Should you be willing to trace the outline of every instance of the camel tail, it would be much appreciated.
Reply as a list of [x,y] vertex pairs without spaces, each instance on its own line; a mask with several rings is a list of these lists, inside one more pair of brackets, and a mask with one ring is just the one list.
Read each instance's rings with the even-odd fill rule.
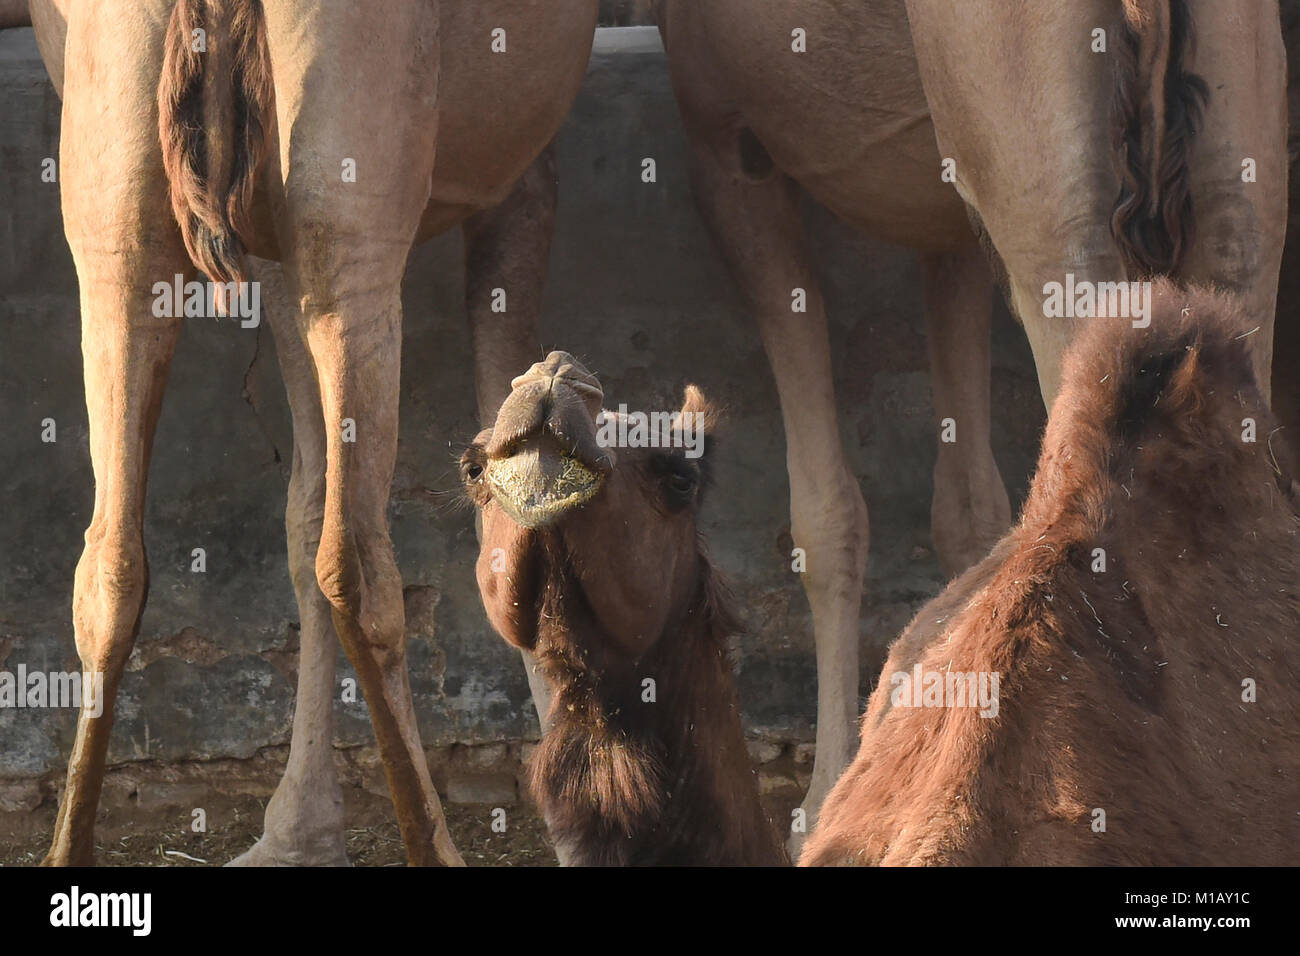
[[222,290],[222,284],[246,279],[243,261],[256,175],[267,148],[269,119],[273,109],[273,87],[261,0],[176,0],[165,39],[165,54],[158,94],[160,138],[173,211],[192,262]]
[[1186,0],[1123,0],[1124,20],[1117,48],[1120,63],[1115,90],[1114,119],[1114,156],[1122,184],[1112,215],[1112,233],[1132,276],[1175,273],[1192,240],[1194,222],[1187,161],[1209,94],[1205,81],[1185,68],[1193,47],[1193,24]]

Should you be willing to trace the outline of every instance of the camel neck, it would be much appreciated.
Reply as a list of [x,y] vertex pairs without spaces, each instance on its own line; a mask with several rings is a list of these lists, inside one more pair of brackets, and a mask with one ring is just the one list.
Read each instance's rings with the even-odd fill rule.
[[[566,606],[544,615],[537,648],[539,664],[555,692],[550,724],[534,763],[532,784],[552,832],[573,863],[595,865],[777,864],[784,861],[778,843],[758,801],[757,780],[746,751],[727,650],[735,626],[725,598],[707,569],[686,612],[638,660],[610,661],[606,648],[617,645],[591,625],[591,618],[568,591]],[[590,665],[594,658],[607,662],[599,672]]]

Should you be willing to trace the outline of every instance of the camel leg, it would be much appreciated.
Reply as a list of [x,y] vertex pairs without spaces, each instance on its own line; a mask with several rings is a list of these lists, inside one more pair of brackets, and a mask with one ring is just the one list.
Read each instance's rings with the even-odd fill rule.
[[[1271,362],[1277,291],[1287,223],[1288,179],[1287,55],[1279,25],[1278,4],[1270,0],[1248,5],[1240,10],[1209,0],[1189,0],[1197,40],[1189,68],[1206,80],[1211,91],[1202,126],[1188,157],[1188,173],[1197,225],[1178,278],[1213,285],[1239,294],[1259,330],[1248,338],[1257,379],[1266,398],[1270,396]],[[1251,50],[1250,69],[1243,68],[1240,50]],[[1244,181],[1249,159],[1254,181]],[[1294,321],[1284,313],[1283,321]]]
[[[387,527],[387,507],[396,455],[401,335],[399,287],[404,254],[393,256],[383,282],[367,281],[341,264],[322,275],[301,279],[305,335],[321,386],[326,438],[327,476],[321,537],[314,564],[317,583],[331,605],[333,623],[357,675],[369,710],[410,862],[416,865],[458,865],[462,861],[451,842],[418,733],[406,661],[402,584]],[[314,303],[333,300],[334,310],[326,312]],[[337,291],[326,293],[321,284],[328,282]]]
[[[1011,525],[1010,502],[991,449],[990,406],[992,279],[982,251],[974,241],[951,253],[922,255],[933,401],[941,438],[938,445],[931,516],[935,548],[946,573],[952,578],[980,560]],[[951,419],[954,441],[943,441],[945,421]]]
[[[502,204],[469,217],[462,226],[465,243],[466,305],[475,365],[475,381],[481,426],[490,427],[510,390],[510,382],[540,359],[538,337],[543,292],[554,226],[557,191],[553,146],[548,145],[521,177]],[[506,292],[506,311],[493,311],[494,290],[500,288]]]
[[[740,149],[734,133],[711,139],[708,130],[726,126],[695,126],[691,150],[691,176],[695,198],[755,318],[777,384],[785,429],[793,542],[806,553],[806,571],[800,576],[812,608],[817,654],[818,694],[816,754],[810,787],[803,805],[809,830],[824,797],[854,753],[859,699],[859,612],[868,552],[869,532],[867,510],[856,478],[845,461],[839,434],[824,304],[806,250],[794,181],[777,172],[758,182],[747,179],[740,166]],[[792,312],[792,289],[805,289],[807,312]],[[797,853],[806,833],[791,832],[791,853]]]
[[28,0],[0,0],[0,29],[6,29],[22,27],[31,25],[31,17],[28,7]]
[[[360,289],[338,294],[336,314],[311,309],[306,317],[306,336],[321,384],[327,439],[327,481],[321,539],[315,562],[316,580],[331,605],[335,628],[357,673],[371,717],[409,859],[414,865],[461,864],[460,857],[451,843],[417,729],[406,661],[402,585],[387,527],[387,507],[396,455],[401,333],[400,303],[397,293],[401,273],[394,268],[389,282],[370,290],[354,276],[336,272],[335,287]],[[354,442],[344,437],[353,429]]]
[[[277,90],[314,89],[312,98],[277,97],[279,130],[293,132],[282,144],[285,202],[276,224],[287,279],[301,308],[299,321],[319,386],[325,434],[326,480],[320,542],[315,559],[316,580],[329,604],[335,629],[356,672],[371,718],[409,860],[414,865],[463,865],[449,835],[418,732],[407,667],[402,583],[389,534],[387,510],[397,451],[401,340],[400,289],[408,253],[429,194],[438,119],[439,3],[400,5],[382,19],[360,7],[330,8],[320,30],[305,30],[292,6],[267,5],[266,16]],[[355,161],[356,183],[339,178],[339,156]],[[375,110],[375,102],[402,104],[399,121],[392,110]],[[280,57],[279,39],[288,37],[291,46]]]
[[[90,865],[94,854],[94,825],[111,731],[113,707],[125,665],[135,639],[147,589],[148,573],[143,540],[143,512],[152,443],[180,321],[154,315],[154,283],[190,269],[171,216],[157,143],[156,77],[133,76],[123,65],[160,47],[164,24],[137,17],[110,30],[89,10],[69,34],[68,51],[87,67],[70,78],[65,91],[60,159],[64,225],[78,274],[90,450],[95,482],[94,509],[74,578],[73,631],[85,681],[102,679],[102,715],[82,706],[64,792],[46,865]],[[132,149],[140,141],[152,144],[155,153]]]
[[[540,356],[538,333],[547,263],[553,234],[557,191],[553,147],[548,145],[523,175],[505,201],[498,206],[470,217],[463,225],[466,268],[466,301],[475,365],[475,380],[481,426],[490,427],[510,390],[510,381],[528,369]],[[538,671],[530,653],[520,650],[540,725],[545,728],[551,700],[550,689]],[[494,289],[506,290],[506,311],[493,312]]]
[[[958,194],[976,212],[1006,268],[1012,309],[1024,325],[1033,352],[1043,399],[1049,409],[1059,387],[1063,355],[1082,320],[1046,316],[1044,285],[1067,280],[1120,281],[1127,275],[1110,233],[1110,217],[1119,186],[1109,150],[1079,146],[1110,143],[1111,106],[1110,65],[1076,39],[1115,21],[1120,5],[1094,0],[1052,6],[1052,15],[1035,18],[1033,30],[1026,31],[1020,5],[989,2],[952,4],[951,0],[906,0],[912,37],[941,156],[952,160]],[[936,169],[936,189],[943,187]]]
[[331,617],[331,607],[318,586],[314,563],[321,537],[325,492],[326,442],[320,396],[307,347],[301,335],[278,264],[259,259],[250,266],[261,287],[262,315],[269,319],[292,416],[294,442],[285,516],[289,567],[299,611],[300,639],[298,679],[290,752],[286,770],[266,808],[263,835],[254,846],[227,865],[234,866],[309,866],[348,865],[345,845],[343,796],[333,761],[333,737],[337,642]]

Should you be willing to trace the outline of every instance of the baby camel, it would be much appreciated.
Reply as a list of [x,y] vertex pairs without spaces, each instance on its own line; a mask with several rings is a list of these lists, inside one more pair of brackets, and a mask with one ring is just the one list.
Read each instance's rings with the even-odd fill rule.
[[[491,624],[509,643],[532,652],[554,695],[547,730],[532,764],[532,787],[564,862],[577,865],[781,864],[786,861],[779,841],[759,802],[756,775],[746,752],[727,646],[738,626],[730,601],[701,546],[695,520],[709,460],[686,447],[611,448],[597,438],[600,424],[618,421],[602,411],[599,381],[567,353],[555,352],[516,379],[493,427],[480,434],[461,459],[461,478],[483,521],[477,580]],[[716,416],[699,391],[688,386],[684,406],[667,435],[673,444],[698,444]]]
[[1259,323],[1230,299],[1158,283],[1149,330],[1108,319],[1084,333],[1067,358],[1063,385],[1045,433],[1039,467],[1020,522],[987,557],[923,609],[895,645],[863,719],[861,752],[830,793],[800,863],[960,864],[1295,865],[1300,834],[1300,665],[1293,646],[1299,623],[1300,524],[1290,452],[1274,429],[1246,344]]

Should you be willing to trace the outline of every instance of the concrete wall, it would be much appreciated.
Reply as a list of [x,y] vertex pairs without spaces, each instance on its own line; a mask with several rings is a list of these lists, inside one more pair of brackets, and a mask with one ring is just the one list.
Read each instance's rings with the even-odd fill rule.
[[[730,409],[730,426],[718,448],[717,487],[703,521],[716,560],[733,579],[751,621],[739,655],[740,691],[758,757],[775,761],[812,736],[816,696],[810,618],[797,576],[791,572],[784,443],[775,392],[759,342],[693,208],[684,167],[684,144],[656,31],[601,31],[582,95],[557,140],[560,204],[545,310],[544,345],[572,350],[599,372],[610,402],[664,408],[688,381],[698,383]],[[152,588],[119,704],[110,760],[118,767],[150,761],[245,761],[284,751],[291,715],[297,614],[285,565],[282,517],[293,438],[269,329],[245,330],[233,322],[190,318],[185,322],[156,439],[145,532]],[[57,186],[39,181],[41,159],[57,156],[59,104],[43,72],[30,29],[0,32],[0,500],[0,668],[76,668],[70,608],[73,574],[92,503],[75,275],[61,229]],[[452,450],[477,430],[463,309],[460,236],[450,233],[412,252],[406,277],[401,446],[391,509],[393,535],[406,586],[411,669],[422,733],[436,762],[459,746],[536,737],[536,722],[519,659],[486,626],[471,571],[476,551],[472,514],[452,506],[458,488]],[[928,520],[934,445],[917,265],[907,252],[853,235],[810,202],[806,216],[828,298],[844,444],[872,511],[870,586],[862,617],[865,693],[889,641],[943,579],[930,547]],[[994,432],[999,463],[1017,502],[1022,498],[1043,417],[1027,345],[999,304],[995,340]],[[50,799],[71,742],[72,712],[0,710],[0,809],[21,810]],[[339,747],[362,754],[372,741],[363,704],[337,704]],[[658,183],[640,182],[641,158],[657,159]],[[190,573],[190,552],[206,548],[207,573]],[[57,422],[57,442],[41,443],[41,421]]]

